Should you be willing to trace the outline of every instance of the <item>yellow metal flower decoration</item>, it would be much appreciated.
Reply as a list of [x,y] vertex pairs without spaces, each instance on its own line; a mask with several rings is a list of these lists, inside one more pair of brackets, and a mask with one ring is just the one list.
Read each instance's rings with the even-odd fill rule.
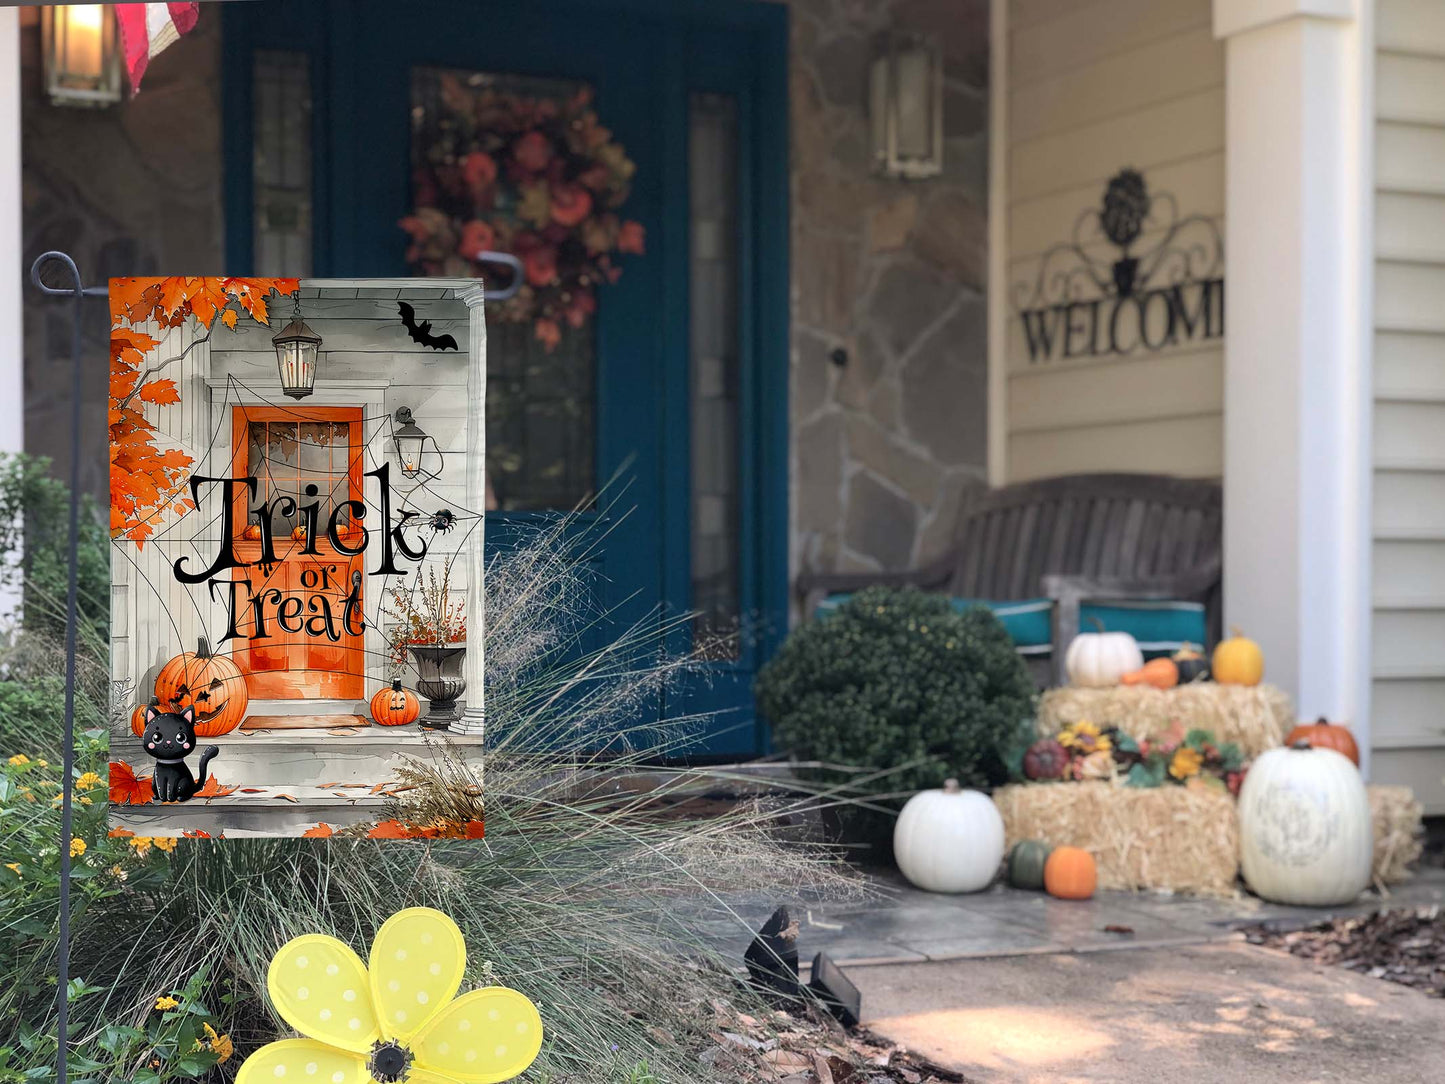
[[333,937],[316,934],[293,938],[277,952],[267,973],[267,989],[279,1014],[306,1037],[273,1042],[251,1054],[241,1067],[235,1084],[495,1084],[519,1075],[536,1059],[544,1034],[538,1009],[522,993],[503,987],[486,987],[455,997],[465,971],[466,949],[460,930],[448,916],[429,908],[411,908],[392,915],[376,933],[367,966],[351,948]]

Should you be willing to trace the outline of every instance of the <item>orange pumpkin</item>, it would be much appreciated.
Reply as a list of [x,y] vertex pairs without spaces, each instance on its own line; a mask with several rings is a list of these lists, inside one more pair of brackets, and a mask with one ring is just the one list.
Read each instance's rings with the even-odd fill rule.
[[1146,663],[1142,668],[1123,675],[1120,680],[1123,685],[1147,685],[1161,689],[1169,689],[1177,685],[1179,680],[1179,666],[1170,658],[1156,658]]
[[261,539],[262,535],[262,531],[260,525],[254,523],[247,526],[242,533],[242,539],[250,541],[257,541]]
[[403,687],[400,680],[393,680],[389,688],[382,688],[371,698],[370,705],[372,717],[378,724],[386,726],[398,726],[410,724],[418,718],[420,713],[420,704],[416,695]]
[[183,652],[166,663],[157,676],[154,691],[160,705],[166,711],[180,711],[189,705],[195,708],[196,732],[198,737],[213,737],[233,731],[245,719],[249,697],[243,673],[229,656],[213,654],[206,638],[201,637],[195,653]]
[[146,717],[147,707],[158,707],[158,702],[156,698],[152,697],[148,705],[139,705],[133,710],[130,721],[131,728],[136,737],[144,736],[146,725]]
[[1358,767],[1359,763],[1359,753],[1357,745],[1350,730],[1345,725],[1329,723],[1323,716],[1314,723],[1297,725],[1287,736],[1283,745],[1293,747],[1297,741],[1305,741],[1313,748],[1327,748],[1335,750],[1348,758]]
[[306,539],[306,528],[302,525],[298,525],[292,530],[290,537],[292,540],[303,541]]
[[1076,900],[1088,899],[1093,895],[1097,885],[1097,868],[1094,858],[1087,851],[1076,847],[1065,846],[1055,848],[1046,861],[1044,869],[1044,885],[1047,892],[1058,898]]

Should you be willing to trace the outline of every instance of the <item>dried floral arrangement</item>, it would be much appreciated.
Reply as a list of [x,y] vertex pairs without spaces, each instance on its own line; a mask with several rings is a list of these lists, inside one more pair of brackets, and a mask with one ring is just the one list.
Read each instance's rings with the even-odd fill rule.
[[471,277],[482,274],[477,254],[489,249],[511,253],[523,262],[525,283],[514,298],[488,307],[488,318],[533,325],[535,338],[550,351],[560,342],[562,324],[581,329],[597,310],[596,287],[620,277],[614,254],[644,252],[644,229],[637,221],[623,220],[617,212],[627,199],[635,166],[591,107],[591,90],[584,87],[568,98],[533,97],[470,84],[449,72],[440,76],[435,115],[420,120],[419,154],[413,164],[414,212],[398,223],[412,238],[406,257],[417,275]]
[[454,597],[450,589],[451,557],[441,564],[440,574],[435,564],[418,573],[414,583],[409,586],[397,585],[390,588],[382,606],[382,613],[389,621],[387,632],[394,662],[404,662],[408,646],[460,643],[466,641],[467,629],[464,600]]
[[1151,739],[1136,739],[1117,727],[1101,727],[1088,720],[1079,720],[1063,727],[1054,738],[1042,738],[1032,744],[1023,757],[1023,775],[1032,780],[1115,780],[1134,787],[1157,787],[1167,783],[1226,791],[1237,796],[1248,766],[1243,752],[1236,742],[1219,742],[1212,731],[1200,728],[1185,729],[1177,720],[1166,732]]

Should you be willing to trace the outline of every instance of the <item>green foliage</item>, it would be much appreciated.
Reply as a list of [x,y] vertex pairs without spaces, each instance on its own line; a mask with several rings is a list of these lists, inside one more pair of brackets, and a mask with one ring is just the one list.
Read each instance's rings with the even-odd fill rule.
[[[0,584],[11,586],[24,582],[24,630],[58,639],[63,638],[68,577],[69,490],[66,484],[51,475],[49,460],[18,455],[0,455]],[[109,608],[110,542],[93,497],[87,494],[82,497],[79,525],[79,561],[78,600],[82,621],[82,636],[90,635],[103,643],[108,635]]]
[[[437,907],[455,918],[468,942],[467,987],[502,982],[532,997],[546,1020],[548,1040],[528,1079],[586,1084],[702,1083],[715,1077],[696,1053],[714,1042],[715,1002],[730,1000],[763,1019],[699,928],[701,916],[735,920],[740,945],[752,929],[726,906],[725,893],[771,893],[779,883],[811,895],[847,885],[832,856],[780,841],[774,818],[790,815],[789,803],[762,811],[746,802],[720,816],[659,818],[627,788],[657,747],[635,749],[621,739],[599,753],[597,734],[613,734],[677,674],[681,664],[654,662],[674,628],[650,618],[578,660],[559,649],[608,618],[586,612],[586,563],[562,539],[580,532],[566,519],[488,568],[486,649],[509,673],[496,700],[497,732],[486,766],[486,841],[380,842],[360,838],[113,839],[107,832],[103,708],[94,684],[78,689],[74,836],[83,841],[73,861],[71,1065],[77,1083],[171,1084],[194,1076],[224,1082],[256,1047],[292,1033],[271,1007],[263,989],[270,957],[290,937],[311,932],[331,933],[362,952],[389,915],[411,904]],[[0,683],[0,1028],[0,1084],[49,1084],[53,1081],[60,824],[58,759],[41,742],[59,729],[61,694],[54,641],[26,633],[37,647],[17,669],[18,647],[0,655],[11,678]],[[447,764],[445,781],[408,792],[417,802],[472,801],[482,782],[461,761]],[[648,765],[662,781],[652,800],[725,785],[727,779]],[[206,1025],[234,1041],[235,1053],[218,1070]],[[82,638],[82,662],[103,667],[103,644]],[[656,726],[664,741],[687,742],[688,729]],[[179,1005],[156,1009],[162,997],[175,997]]]
[[957,778],[964,786],[984,787],[1003,782],[1008,776],[1006,762],[1033,710],[1034,686],[1003,625],[983,606],[956,613],[948,599],[915,590],[874,587],[853,596],[828,617],[806,623],[792,633],[775,658],[760,673],[755,690],[760,711],[772,722],[778,744],[801,759],[889,772],[863,785],[873,793],[909,792],[941,785],[946,778]]

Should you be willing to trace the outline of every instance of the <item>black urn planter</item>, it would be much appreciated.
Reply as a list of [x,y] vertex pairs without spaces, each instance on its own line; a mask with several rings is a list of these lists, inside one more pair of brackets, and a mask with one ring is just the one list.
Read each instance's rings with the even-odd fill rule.
[[467,648],[464,642],[441,644],[418,644],[408,645],[417,677],[417,691],[430,701],[430,711],[419,723],[424,729],[446,729],[459,718],[456,701],[466,692],[467,685],[461,674],[462,662]]

